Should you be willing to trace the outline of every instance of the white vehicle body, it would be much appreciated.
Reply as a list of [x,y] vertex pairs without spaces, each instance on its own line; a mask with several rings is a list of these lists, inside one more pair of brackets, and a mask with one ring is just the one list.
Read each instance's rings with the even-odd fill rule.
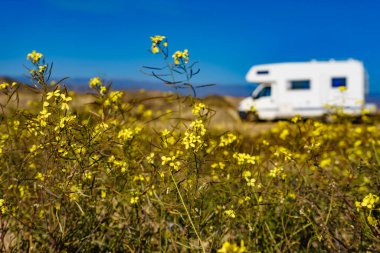
[[329,106],[339,106],[346,113],[354,115],[360,115],[361,111],[366,108],[373,112],[377,109],[375,105],[365,105],[365,96],[368,92],[368,77],[361,61],[351,59],[344,61],[337,61],[333,60],[321,62],[317,61],[294,63],[283,63],[269,64],[253,66],[246,75],[247,82],[259,83],[259,85],[253,92],[252,96],[242,100],[238,108],[241,118],[245,119],[254,111],[256,117],[265,120],[271,120],[281,118],[290,118],[298,114],[302,117],[319,117],[329,113]]

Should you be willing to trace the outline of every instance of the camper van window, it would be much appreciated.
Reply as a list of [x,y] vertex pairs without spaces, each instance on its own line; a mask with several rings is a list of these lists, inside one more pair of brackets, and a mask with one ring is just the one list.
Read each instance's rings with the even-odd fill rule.
[[303,90],[310,89],[310,81],[308,80],[298,80],[296,81],[290,81],[289,85],[290,83],[289,89],[292,90]]
[[340,77],[338,78],[332,78],[332,83],[331,83],[333,88],[337,88],[342,86],[345,87],[346,87],[346,78],[344,77]]
[[271,86],[266,86],[253,98],[256,99],[257,99],[261,97],[270,97],[271,95]]

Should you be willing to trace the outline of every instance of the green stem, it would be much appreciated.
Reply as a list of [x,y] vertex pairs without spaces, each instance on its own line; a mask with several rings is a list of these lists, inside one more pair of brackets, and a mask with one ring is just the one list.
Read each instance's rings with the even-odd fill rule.
[[169,169],[170,175],[176,188],[178,194],[180,198],[182,204],[185,210],[190,222],[197,237],[201,246],[202,250],[203,253],[205,253],[206,252],[202,241],[196,228],[193,222],[190,214],[188,210],[181,194],[176,181],[172,173],[171,169]]
[[327,216],[325,221],[325,225],[326,227],[329,220],[331,214],[333,203],[333,198],[334,194],[332,191],[330,198],[329,208]]
[[[166,64],[170,72],[171,78],[172,78],[172,82],[175,83],[175,77],[171,66],[169,62],[162,49],[160,48],[159,47],[160,52],[163,57]],[[180,117],[182,114],[182,109],[181,104],[179,98],[179,94],[177,85],[174,85],[175,91],[176,91],[176,95],[178,102],[178,106]]]
[[186,74],[186,76],[187,84],[190,90],[191,93],[192,91],[193,96],[191,97],[191,101],[193,101],[193,97],[194,99],[196,96],[196,92],[194,88],[190,83],[190,78],[188,72],[188,71],[184,62],[183,61],[182,59],[183,68]]

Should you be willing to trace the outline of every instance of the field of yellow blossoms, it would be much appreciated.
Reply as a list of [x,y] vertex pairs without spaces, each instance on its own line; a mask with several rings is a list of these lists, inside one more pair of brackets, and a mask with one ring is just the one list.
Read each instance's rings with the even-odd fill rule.
[[[191,85],[190,78],[197,72],[189,60],[189,51],[185,49],[169,55],[168,42],[164,36],[153,36],[151,53],[163,56],[168,67],[147,69],[155,78],[164,79],[160,71],[167,71],[174,78],[164,82],[175,90],[185,87],[193,96],[183,96],[173,93],[155,99],[174,106],[177,110],[163,111],[147,109],[138,101],[125,99],[126,92],[115,90],[98,76],[89,81],[94,102],[80,107],[72,106],[81,96],[65,89],[64,82],[50,82],[52,69],[42,54],[35,51],[27,55],[32,84],[28,86],[17,83],[0,83],[0,91],[2,95],[0,149],[0,252],[257,252],[380,252],[380,139],[379,122],[363,113],[361,123],[354,123],[343,115],[335,115],[336,121],[328,124],[315,120],[306,120],[296,117],[289,121],[276,123],[274,127],[253,137],[243,132],[214,131],[209,122],[215,114],[215,108],[211,108],[194,96],[198,87]],[[18,107],[17,102],[23,95],[22,89],[35,93],[35,99],[26,107]]]

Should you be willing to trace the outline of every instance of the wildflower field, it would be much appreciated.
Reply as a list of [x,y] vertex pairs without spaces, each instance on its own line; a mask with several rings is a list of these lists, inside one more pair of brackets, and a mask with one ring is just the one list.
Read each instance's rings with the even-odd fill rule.
[[[191,77],[199,72],[189,60],[189,51],[185,49],[169,55],[168,42],[164,36],[153,36],[151,52],[163,56],[165,68],[145,67],[145,71],[173,88],[174,92],[141,99],[128,96],[127,92],[112,90],[105,80],[95,76],[88,82],[92,90],[90,103],[79,103],[84,96],[65,89],[64,81],[50,82],[52,68],[43,55],[35,51],[27,55],[32,84],[0,83],[1,101],[0,170],[0,252],[380,252],[380,211],[379,207],[380,177],[380,142],[379,121],[363,112],[360,124],[340,113],[336,113],[334,124],[296,117],[290,121],[278,122],[266,130],[253,134],[249,130],[224,128],[212,123],[219,111],[195,96],[198,87],[191,85]],[[189,89],[190,96],[179,96],[178,90]],[[20,103],[26,95],[34,98],[24,105]]]

